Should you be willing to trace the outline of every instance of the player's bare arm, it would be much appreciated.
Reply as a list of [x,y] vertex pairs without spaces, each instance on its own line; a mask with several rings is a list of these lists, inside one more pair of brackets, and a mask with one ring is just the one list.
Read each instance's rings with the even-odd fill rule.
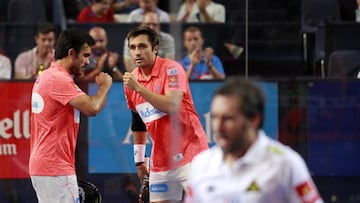
[[108,74],[101,72],[95,79],[96,83],[99,85],[99,88],[96,95],[93,96],[83,95],[76,97],[70,101],[70,105],[71,105],[79,110],[84,114],[87,116],[94,116],[101,111],[105,104],[106,98],[109,90],[112,84],[112,78]]
[[163,112],[170,113],[176,113],[178,110],[180,105],[183,98],[183,92],[175,90],[173,90],[165,92],[165,95],[156,94],[140,84],[135,76],[128,72],[127,71],[124,75],[123,82],[124,80],[124,85],[128,86],[129,88],[137,92],[146,100],[154,106],[154,107]]

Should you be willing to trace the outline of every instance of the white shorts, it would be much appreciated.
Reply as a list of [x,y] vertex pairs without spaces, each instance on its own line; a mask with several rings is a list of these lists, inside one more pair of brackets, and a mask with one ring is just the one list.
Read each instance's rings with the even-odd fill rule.
[[150,172],[149,184],[150,202],[162,201],[169,200],[174,200],[181,201],[183,196],[183,191],[188,188],[188,179],[190,168],[190,163],[176,169],[167,171],[159,172]]
[[78,189],[77,178],[75,175],[70,175],[68,176],[31,176],[31,179],[34,190],[35,190],[38,201],[38,203],[65,203],[63,202],[70,203],[78,203],[80,202]]

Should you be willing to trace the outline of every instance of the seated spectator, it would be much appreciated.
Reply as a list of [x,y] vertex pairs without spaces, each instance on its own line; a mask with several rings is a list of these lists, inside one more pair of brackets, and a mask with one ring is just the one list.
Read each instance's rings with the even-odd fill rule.
[[94,80],[97,75],[101,72],[107,73],[112,76],[114,80],[121,80],[123,75],[119,68],[119,57],[118,53],[112,52],[108,50],[107,46],[108,42],[107,33],[103,28],[99,27],[95,27],[89,30],[89,35],[94,39],[95,43],[91,48],[92,54],[89,59],[90,63],[85,69],[85,74],[80,78],[83,80]]
[[12,68],[10,59],[7,57],[1,54],[0,55],[0,79],[11,79],[11,72]]
[[78,16],[77,21],[78,22],[83,22],[83,23],[87,22],[100,23],[111,22],[115,22],[114,13],[112,9],[112,0],[93,0],[92,4],[89,6],[82,9]]
[[17,57],[15,61],[15,79],[35,79],[44,69],[48,68],[50,64],[54,59],[54,49],[56,37],[56,27],[51,24],[47,23],[39,26],[36,33],[35,38],[36,45],[33,49],[20,53]]
[[115,13],[129,13],[134,10],[138,8],[139,8],[139,0],[115,0],[112,5],[112,8]]
[[[170,34],[160,31],[160,23],[159,16],[154,12],[147,12],[144,16],[143,21],[141,25],[150,27],[152,29],[156,31],[159,35],[159,47],[157,55],[163,58],[175,59],[175,40]],[[123,55],[124,63],[126,71],[130,72],[135,68],[135,64],[134,64],[132,59],[131,58],[129,49],[128,44],[128,39],[126,39],[125,38]]]
[[222,4],[216,3],[211,0],[185,0],[185,1],[181,6],[178,12],[177,19],[177,21],[191,23],[225,23],[225,8]]
[[141,23],[143,21],[144,15],[148,12],[155,12],[158,16],[161,23],[166,23],[170,22],[170,18],[169,14],[165,11],[164,11],[157,7],[158,0],[139,0],[139,4],[140,8],[134,10],[130,13],[128,18],[128,22],[137,22]]
[[225,75],[222,63],[219,57],[215,56],[212,48],[210,47],[203,49],[204,39],[201,31],[199,28],[191,26],[186,29],[183,34],[184,40],[184,45],[187,50],[187,56],[183,58],[180,62],[186,71],[189,79],[200,79],[198,80],[207,79],[224,79]]

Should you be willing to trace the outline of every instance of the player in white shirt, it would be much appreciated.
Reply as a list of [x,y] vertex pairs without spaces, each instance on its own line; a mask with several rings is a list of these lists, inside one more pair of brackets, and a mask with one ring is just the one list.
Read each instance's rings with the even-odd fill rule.
[[253,82],[240,78],[231,78],[226,81],[224,85],[215,92],[211,107],[212,125],[215,134],[216,146],[199,154],[193,160],[191,165],[189,194],[186,198],[186,203],[302,203],[324,203],[321,198],[304,161],[299,154],[283,144],[268,137],[261,128],[263,123],[264,104],[265,100],[261,89]]

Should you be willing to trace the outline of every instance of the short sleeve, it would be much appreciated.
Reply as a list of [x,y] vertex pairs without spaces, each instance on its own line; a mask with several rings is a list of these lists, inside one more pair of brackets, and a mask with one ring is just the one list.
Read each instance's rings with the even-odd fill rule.
[[59,82],[56,80],[50,80],[48,89],[51,90],[48,94],[49,94],[51,98],[57,101],[63,105],[65,105],[69,102],[74,98],[81,95],[85,94],[74,82],[68,79],[65,79],[64,82]]

